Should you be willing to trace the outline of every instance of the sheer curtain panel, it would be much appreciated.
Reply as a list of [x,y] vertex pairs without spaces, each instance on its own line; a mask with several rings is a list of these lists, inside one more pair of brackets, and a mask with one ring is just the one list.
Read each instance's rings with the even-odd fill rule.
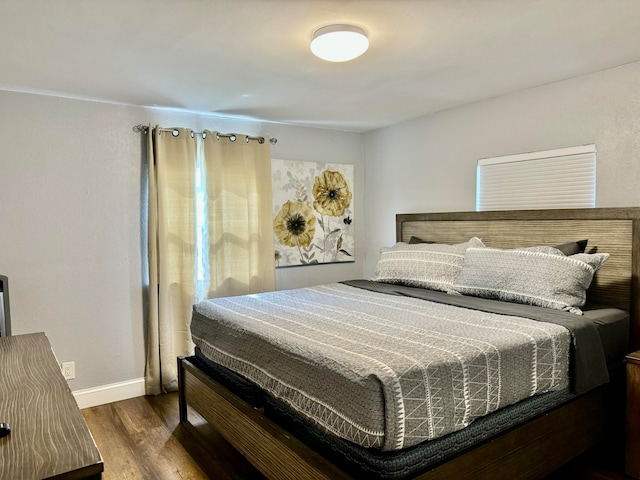
[[238,295],[275,290],[275,284],[274,235],[273,237],[271,163],[269,142],[247,141],[240,135],[235,141],[207,130],[204,140],[204,160],[207,195],[208,227],[208,261],[209,281],[208,298]]
[[192,354],[193,350],[189,328],[193,304],[201,299],[263,292],[275,289],[274,241],[271,214],[271,159],[268,139],[262,142],[237,134],[231,136],[209,131],[199,134],[183,128],[167,129],[158,127],[148,130],[149,198],[148,228],[149,300],[146,388],[147,395],[177,390],[177,356]]

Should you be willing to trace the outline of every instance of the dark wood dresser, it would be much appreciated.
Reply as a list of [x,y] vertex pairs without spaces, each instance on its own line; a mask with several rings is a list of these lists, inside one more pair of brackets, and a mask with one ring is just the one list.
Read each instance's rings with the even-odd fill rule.
[[626,410],[626,459],[625,472],[627,476],[636,479],[640,479],[640,351],[636,351],[626,356],[627,389]]
[[103,461],[68,385],[62,374],[56,358],[44,333],[0,337],[0,422],[10,423],[11,433],[0,439],[0,480],[26,480],[54,478],[58,480],[67,479],[102,478]]

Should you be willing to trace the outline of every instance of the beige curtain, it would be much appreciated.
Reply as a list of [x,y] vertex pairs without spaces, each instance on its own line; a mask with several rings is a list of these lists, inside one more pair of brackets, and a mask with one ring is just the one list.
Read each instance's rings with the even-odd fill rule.
[[195,219],[195,192],[196,142],[187,129],[175,129],[179,135],[157,127],[148,131],[149,205],[148,221],[149,289],[149,305],[146,386],[146,393],[153,394],[177,390],[177,356],[186,354],[192,349],[188,330],[191,308],[196,298],[194,277],[196,236]]
[[272,187],[270,150],[268,138],[261,144],[256,140],[247,141],[244,135],[235,135],[236,141],[208,130],[204,139],[204,162],[206,172],[209,246],[208,257],[210,281],[207,298],[211,298],[275,290],[275,269],[272,212]]
[[[256,140],[245,141],[245,136],[237,134],[235,142],[208,130],[203,136],[192,135],[189,129],[164,129],[157,127],[148,131],[149,196],[148,219],[149,308],[147,332],[146,394],[156,394],[177,390],[177,356],[191,354],[193,350],[189,328],[192,306],[198,300],[196,272],[197,234],[196,207],[196,167],[200,165],[205,186],[207,235],[202,236],[206,244],[201,248],[208,260],[208,270],[205,274],[207,298],[254,293],[275,289],[274,243],[271,216],[271,164],[268,138],[262,145]],[[197,152],[202,152],[199,164]],[[197,145],[202,140],[202,149]]]

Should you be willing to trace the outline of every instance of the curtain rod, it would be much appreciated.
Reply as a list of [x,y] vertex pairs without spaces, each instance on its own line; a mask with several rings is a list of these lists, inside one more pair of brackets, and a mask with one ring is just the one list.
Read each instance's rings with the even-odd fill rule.
[[[143,124],[139,124],[133,127],[133,131],[137,133],[143,133],[147,134],[149,127]],[[236,142],[237,134],[232,133],[226,134],[218,133],[216,137],[222,137],[229,138],[232,142]],[[245,140],[247,143],[251,140],[255,140],[260,143],[264,143],[265,139],[264,137],[257,137],[245,135]],[[161,128],[160,131],[171,132],[175,136],[179,136],[179,131],[176,129],[171,129]],[[205,132],[198,132],[191,130],[191,136],[198,135],[206,136]],[[269,141],[273,146],[278,142],[277,138],[270,138]]]

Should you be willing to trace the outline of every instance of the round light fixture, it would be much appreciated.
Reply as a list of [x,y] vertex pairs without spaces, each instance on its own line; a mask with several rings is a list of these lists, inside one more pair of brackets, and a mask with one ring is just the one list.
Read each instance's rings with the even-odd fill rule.
[[312,53],[322,59],[333,62],[345,62],[356,58],[363,54],[369,47],[369,41],[363,29],[352,25],[340,24],[335,24],[322,27],[318,29],[314,32],[312,41],[310,46]]

